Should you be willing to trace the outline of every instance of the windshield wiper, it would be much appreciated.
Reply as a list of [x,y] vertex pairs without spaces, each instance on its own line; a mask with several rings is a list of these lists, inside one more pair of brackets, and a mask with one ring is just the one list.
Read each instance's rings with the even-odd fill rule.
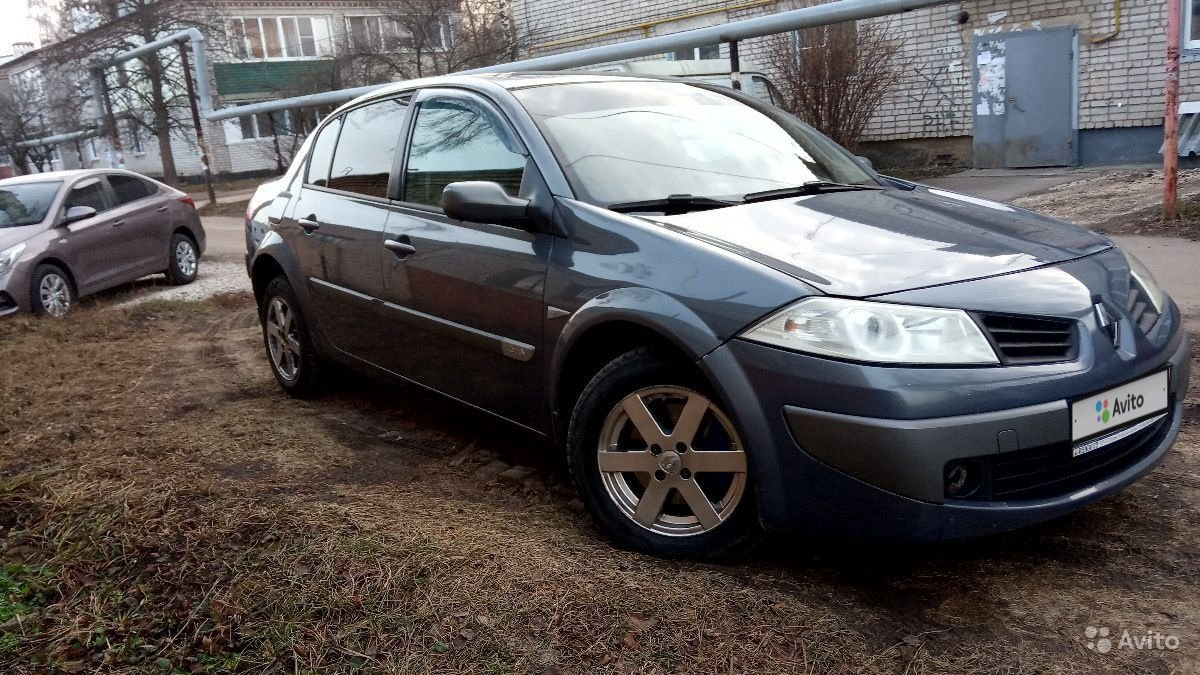
[[885,189],[881,186],[874,185],[850,184],[826,181],[812,181],[796,186],[749,193],[743,196],[744,203],[751,203],[796,196],[800,196],[843,191],[878,190]]
[[704,210],[723,208],[739,204],[739,202],[685,194],[673,194],[665,198],[632,202],[623,202],[610,204],[607,208],[613,211],[625,213],[634,212],[660,212],[666,215],[672,215]]

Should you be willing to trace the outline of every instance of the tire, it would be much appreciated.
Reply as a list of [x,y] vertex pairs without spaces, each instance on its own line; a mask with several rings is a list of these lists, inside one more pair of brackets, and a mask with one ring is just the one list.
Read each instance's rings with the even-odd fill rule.
[[[568,467],[582,500],[604,531],[625,547],[664,557],[683,557],[719,561],[731,560],[747,552],[761,537],[745,451],[735,427],[701,376],[650,349],[637,349],[616,358],[591,379],[575,405],[568,429]],[[671,433],[661,431],[669,423]]]
[[308,326],[296,296],[285,276],[277,276],[268,283],[264,291],[259,311],[268,363],[280,387],[289,395],[299,398],[314,398],[325,391],[324,373],[327,369],[314,348]]
[[197,277],[200,258],[195,242],[188,235],[181,233],[176,233],[172,236],[169,251],[169,264],[166,274],[170,283],[174,285],[184,285],[192,283]]
[[76,296],[70,277],[62,268],[52,264],[44,264],[36,267],[31,279],[30,292],[30,307],[35,314],[52,316],[58,318],[64,316],[72,309]]

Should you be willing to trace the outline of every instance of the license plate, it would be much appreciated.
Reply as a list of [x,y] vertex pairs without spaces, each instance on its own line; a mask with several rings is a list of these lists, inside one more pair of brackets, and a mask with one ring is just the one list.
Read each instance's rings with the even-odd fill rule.
[[1082,399],[1072,404],[1072,441],[1115,430],[1130,423],[1164,411],[1168,404],[1168,371],[1164,370],[1149,376]]

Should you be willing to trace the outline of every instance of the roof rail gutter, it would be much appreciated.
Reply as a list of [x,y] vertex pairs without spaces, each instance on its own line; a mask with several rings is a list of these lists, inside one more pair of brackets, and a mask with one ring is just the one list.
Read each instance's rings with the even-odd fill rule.
[[[827,3],[769,15],[675,33],[462,71],[462,74],[560,70],[670,52],[682,49],[752,38],[818,26],[891,15],[924,8],[950,4],[959,0],[837,0]],[[342,103],[389,85],[377,85],[284,99],[211,111],[204,116],[209,121],[226,120],[253,114],[274,112],[307,106]]]

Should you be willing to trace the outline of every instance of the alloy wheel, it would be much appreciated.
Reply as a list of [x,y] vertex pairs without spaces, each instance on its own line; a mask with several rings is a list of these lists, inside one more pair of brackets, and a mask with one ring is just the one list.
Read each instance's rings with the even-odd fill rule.
[[706,396],[682,387],[666,386],[641,389],[623,398],[607,416],[600,436],[597,458],[602,481],[609,497],[624,515],[642,527],[658,534],[670,536],[689,536],[711,531],[731,517],[744,495],[747,482],[747,458],[733,425],[725,414]]
[[182,240],[177,243],[175,250],[175,259],[178,269],[182,275],[189,278],[196,274],[197,268],[197,262],[195,249],[191,242],[186,240]]
[[294,381],[298,377],[301,365],[301,346],[297,333],[297,327],[292,310],[283,298],[276,296],[271,299],[268,307],[266,325],[268,347],[274,368],[285,380]]
[[70,292],[68,283],[61,275],[54,273],[48,273],[43,276],[39,285],[39,296],[42,307],[49,316],[62,317],[70,311],[71,301]]

